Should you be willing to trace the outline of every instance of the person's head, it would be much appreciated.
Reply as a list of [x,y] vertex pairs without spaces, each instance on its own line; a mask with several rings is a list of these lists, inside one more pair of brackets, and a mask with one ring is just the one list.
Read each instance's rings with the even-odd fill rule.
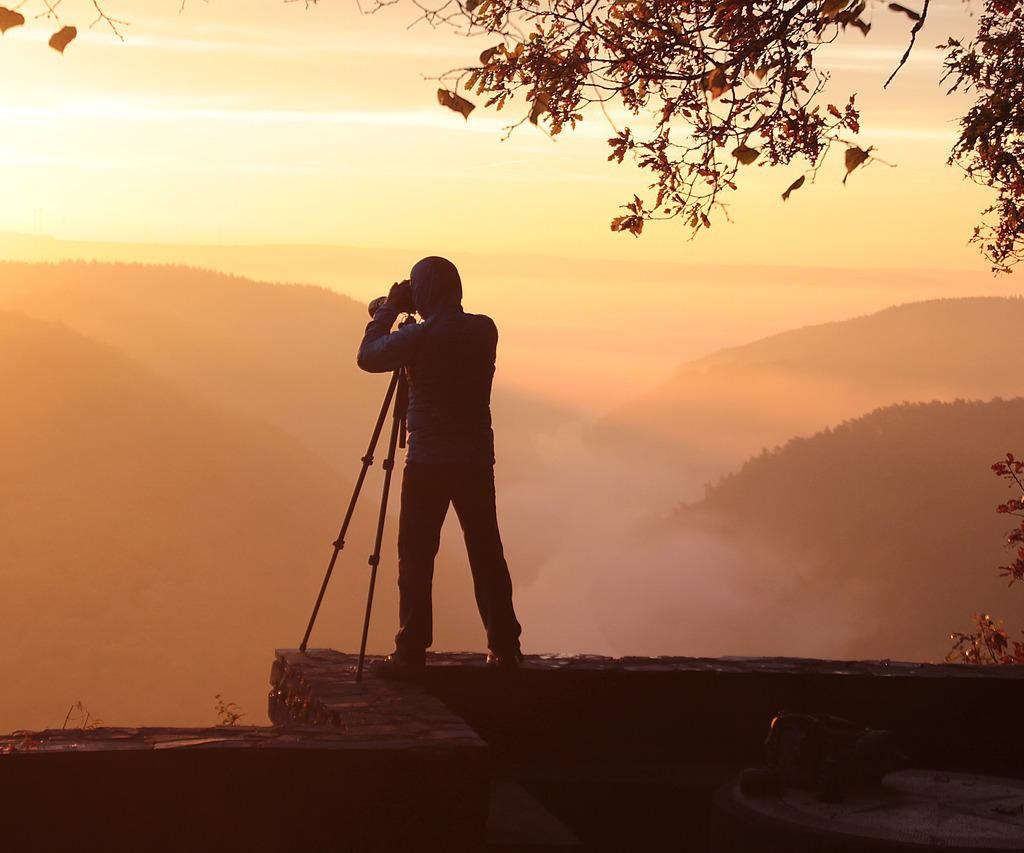
[[410,278],[413,302],[417,312],[425,318],[432,316],[447,308],[455,308],[461,306],[462,294],[462,286],[459,274],[454,264],[445,258],[431,256],[418,261],[411,270]]

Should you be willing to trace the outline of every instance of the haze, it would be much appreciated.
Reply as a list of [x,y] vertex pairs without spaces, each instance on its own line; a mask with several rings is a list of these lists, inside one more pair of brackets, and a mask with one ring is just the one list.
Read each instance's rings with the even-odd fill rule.
[[[1024,454],[1015,343],[1024,314],[1015,277],[994,278],[966,241],[987,196],[945,165],[960,101],[940,96],[934,44],[968,25],[960,2],[938,3],[912,60],[887,93],[880,86],[904,46],[906,27],[881,15],[867,50],[850,38],[832,48],[835,92],[859,91],[865,117],[861,139],[895,167],[874,163],[842,185],[838,158],[785,204],[778,197],[796,171],[752,169],[725,222],[693,241],[674,223],[650,226],[641,240],[609,233],[608,222],[635,188],[636,172],[606,163],[607,119],[589,115],[581,132],[552,141],[528,125],[501,143],[503,117],[476,112],[468,122],[437,107],[430,75],[471,60],[480,45],[408,24],[403,6],[366,18],[353,5],[166,4],[126,2],[108,10],[132,21],[124,44],[99,30],[84,32],[63,58],[46,48],[37,22],[0,39],[0,72],[17,83],[0,96],[6,195],[0,214],[0,547],[6,606],[0,628],[12,697],[0,710],[0,730],[57,725],[76,699],[108,723],[209,723],[216,692],[261,721],[271,649],[297,645],[384,385],[353,364],[367,299],[385,292],[422,254],[446,254],[463,272],[467,309],[493,315],[501,332],[495,399],[500,513],[528,652],[940,658],[975,610],[1023,615],[997,575],[1003,525],[991,508],[1006,495],[987,465],[1010,449]],[[483,646],[456,524],[449,521],[437,572],[437,649],[479,649]],[[313,642],[352,650],[363,596],[372,512],[363,512]],[[370,641],[385,652],[395,621],[393,518]]]

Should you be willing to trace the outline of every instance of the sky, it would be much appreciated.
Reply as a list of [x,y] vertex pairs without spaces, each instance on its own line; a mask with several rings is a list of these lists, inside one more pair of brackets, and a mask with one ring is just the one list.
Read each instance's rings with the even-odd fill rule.
[[528,124],[501,142],[507,115],[478,110],[466,121],[436,104],[436,74],[472,62],[484,43],[415,24],[412,6],[404,3],[364,16],[354,1],[308,5],[274,0],[107,0],[105,11],[128,22],[122,41],[93,19],[88,0],[64,0],[59,9],[63,24],[77,24],[82,32],[62,56],[45,45],[56,23],[33,16],[44,9],[41,0],[26,0],[27,24],[0,37],[0,73],[9,84],[0,95],[0,159],[5,167],[5,202],[0,208],[0,230],[96,242],[320,244],[451,252],[520,253],[619,260],[850,267],[987,269],[967,239],[987,195],[945,164],[964,100],[941,94],[937,43],[971,28],[960,0],[935,2],[913,57],[887,92],[881,86],[906,44],[908,20],[878,6],[869,40],[855,32],[820,55],[833,72],[832,101],[841,102],[855,90],[864,109],[862,144],[873,144],[892,167],[874,163],[843,185],[840,155],[784,205],[778,195],[801,170],[748,167],[732,208],[733,224],[720,222],[693,242],[677,223],[655,224],[639,239],[611,233],[607,224],[645,179],[632,167],[607,163],[609,121],[599,112],[588,113],[580,130],[553,140]]

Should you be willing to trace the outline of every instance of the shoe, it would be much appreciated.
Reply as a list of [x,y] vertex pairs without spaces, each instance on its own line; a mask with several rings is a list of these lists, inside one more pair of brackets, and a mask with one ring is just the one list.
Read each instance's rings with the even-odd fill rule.
[[524,657],[521,651],[515,650],[509,653],[505,653],[489,651],[486,657],[485,666],[492,669],[509,670],[519,669]]
[[382,677],[399,678],[415,675],[423,672],[425,668],[425,655],[416,655],[395,651],[384,658],[376,660],[371,664],[371,672]]

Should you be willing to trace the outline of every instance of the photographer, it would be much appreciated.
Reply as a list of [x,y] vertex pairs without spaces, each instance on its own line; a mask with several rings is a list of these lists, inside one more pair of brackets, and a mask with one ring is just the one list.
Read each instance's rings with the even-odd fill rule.
[[[413,267],[410,280],[395,284],[386,298],[372,302],[373,319],[368,325],[357,356],[358,367],[370,372],[386,372],[405,367],[409,383],[408,423],[409,445],[402,487],[398,545],[400,607],[396,650],[377,666],[385,674],[401,674],[423,668],[426,650],[432,643],[432,575],[442,526],[449,504],[453,504],[464,533],[477,603],[487,634],[489,667],[515,668],[522,659],[519,642],[521,630],[513,609],[511,581],[500,538],[496,515],[493,463],[494,449],[490,410],[490,395],[496,359],[497,329],[490,317],[465,313],[462,308],[462,285],[457,269],[448,259],[428,256]],[[424,321],[391,331],[399,314],[416,311]]]

